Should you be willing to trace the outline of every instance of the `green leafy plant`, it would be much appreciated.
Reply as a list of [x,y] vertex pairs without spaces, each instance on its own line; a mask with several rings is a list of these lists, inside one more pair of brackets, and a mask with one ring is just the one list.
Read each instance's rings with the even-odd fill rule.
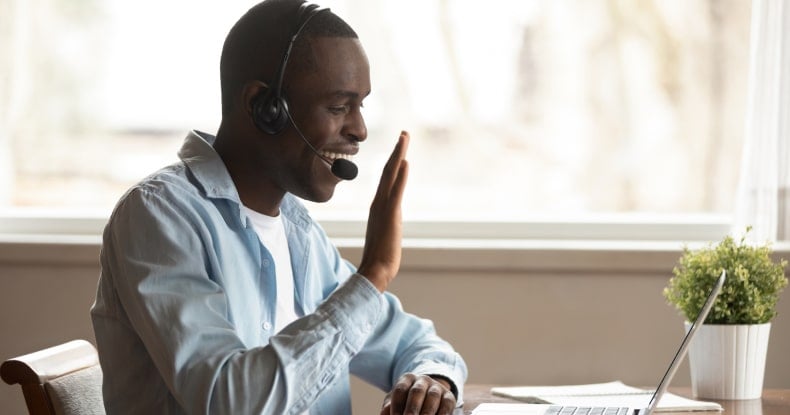
[[745,242],[745,234],[737,244],[731,236],[725,237],[720,243],[697,250],[691,250],[685,246],[678,264],[673,270],[673,275],[663,293],[669,304],[674,305],[690,322],[697,316],[722,270],[727,270],[727,279],[705,323],[710,324],[760,324],[770,322],[776,315],[776,304],[783,289],[788,283],[784,270],[787,264],[787,260],[771,261],[771,244],[751,245]]

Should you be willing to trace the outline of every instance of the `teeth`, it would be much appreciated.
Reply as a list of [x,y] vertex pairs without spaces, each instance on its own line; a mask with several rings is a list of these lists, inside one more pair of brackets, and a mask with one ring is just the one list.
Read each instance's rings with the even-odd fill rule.
[[334,160],[337,159],[342,158],[347,160],[351,159],[351,155],[347,154],[336,153],[332,152],[322,151],[321,153],[323,157]]

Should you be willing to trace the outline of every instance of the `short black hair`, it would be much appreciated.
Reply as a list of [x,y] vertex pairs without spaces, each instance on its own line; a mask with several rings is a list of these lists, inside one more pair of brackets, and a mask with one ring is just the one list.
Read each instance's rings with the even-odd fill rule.
[[[288,43],[297,29],[297,14],[303,0],[266,0],[250,8],[233,26],[225,40],[220,61],[220,79],[223,117],[233,109],[234,99],[247,81],[259,80],[271,85],[275,81],[276,73],[280,65]],[[333,37],[358,38],[357,33],[342,19],[331,11],[323,11],[313,16],[304,28],[295,43],[285,73],[297,70],[314,70],[315,63],[310,45],[310,39],[318,37]]]

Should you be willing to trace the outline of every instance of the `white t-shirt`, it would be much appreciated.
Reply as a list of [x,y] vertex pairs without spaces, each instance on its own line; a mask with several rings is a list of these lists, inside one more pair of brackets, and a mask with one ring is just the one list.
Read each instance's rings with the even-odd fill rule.
[[294,281],[289,248],[281,215],[274,217],[268,216],[252,210],[244,206],[243,211],[249,218],[260,240],[269,251],[273,257],[275,265],[277,301],[274,328],[274,333],[277,333],[290,323],[298,318],[295,310],[294,289]]

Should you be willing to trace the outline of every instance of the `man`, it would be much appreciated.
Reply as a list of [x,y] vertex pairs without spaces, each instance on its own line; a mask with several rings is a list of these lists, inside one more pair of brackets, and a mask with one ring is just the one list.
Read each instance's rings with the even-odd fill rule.
[[[96,301],[91,311],[104,378],[104,396],[107,413],[206,414],[350,414],[349,371],[388,392],[381,413],[448,414],[460,402],[467,366],[448,344],[436,335],[431,323],[405,313],[396,298],[385,291],[400,267],[401,201],[409,169],[405,158],[409,136],[402,132],[384,171],[371,207],[363,255],[358,269],[344,260],[296,198],[322,202],[330,199],[341,177],[350,178],[349,163],[334,161],[355,154],[368,135],[360,109],[370,90],[368,61],[354,31],[333,13],[293,0],[268,0],[252,8],[237,22],[225,40],[221,59],[222,121],[215,137],[202,132],[190,132],[179,154],[181,161],[150,176],[129,190],[119,201],[105,230],[101,258],[102,269]],[[329,164],[341,165],[334,174]]]

